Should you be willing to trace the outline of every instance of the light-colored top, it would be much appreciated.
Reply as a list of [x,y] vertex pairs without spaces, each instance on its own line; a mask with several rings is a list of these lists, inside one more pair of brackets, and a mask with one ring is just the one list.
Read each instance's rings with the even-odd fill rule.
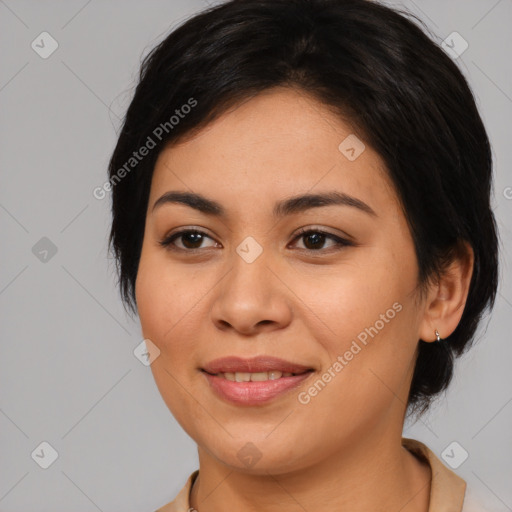
[[[441,462],[439,458],[424,444],[414,439],[402,438],[402,445],[418,458],[425,461],[430,465],[432,477],[431,484],[429,512],[483,512],[483,508],[477,507],[474,503],[470,503],[465,499],[466,491],[466,482]],[[196,470],[189,477],[186,483],[174,500],[160,508],[156,512],[194,512],[190,504],[190,490],[200,470]]]

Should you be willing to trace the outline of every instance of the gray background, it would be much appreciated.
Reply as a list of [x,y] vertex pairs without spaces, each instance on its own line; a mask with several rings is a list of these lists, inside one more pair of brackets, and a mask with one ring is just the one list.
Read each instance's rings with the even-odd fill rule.
[[[106,180],[106,167],[120,127],[120,121],[132,95],[141,58],[180,21],[208,5],[203,0],[99,1],[56,1],[0,0],[1,73],[0,78],[0,159],[2,178],[0,193],[0,222],[2,233],[0,276],[1,339],[0,378],[0,512],[64,511],[151,511],[172,499],[198,464],[195,446],[171,416],[157,390],[150,369],[135,359],[133,351],[142,339],[140,328],[123,310],[115,284],[114,268],[106,253],[110,199],[96,200],[91,192]],[[512,510],[512,407],[510,323],[512,300],[510,267],[512,194],[510,120],[512,112],[511,43],[512,0],[415,1],[390,4],[405,7],[425,20],[438,43],[456,30],[470,45],[457,61],[473,87],[493,145],[496,168],[494,204],[503,243],[501,288],[494,314],[481,330],[479,343],[458,365],[457,373],[447,394],[427,417],[405,429],[404,435],[424,441],[438,456],[455,440],[470,454],[457,470],[491,511]],[[53,446],[60,456],[48,469],[41,469],[30,456],[43,440]],[[43,30],[49,32],[60,46],[48,59],[42,59],[30,46]],[[46,236],[57,249],[56,255],[33,254],[49,243]]]

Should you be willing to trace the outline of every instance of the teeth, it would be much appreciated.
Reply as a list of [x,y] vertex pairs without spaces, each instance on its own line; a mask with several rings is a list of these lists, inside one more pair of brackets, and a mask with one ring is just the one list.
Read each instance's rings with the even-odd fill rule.
[[[257,372],[259,373],[254,373],[250,374],[250,380],[253,381],[264,381],[268,380],[273,376],[269,376],[269,373],[267,372]],[[274,379],[275,377],[275,376],[273,377]]]
[[293,375],[292,373],[288,372],[284,373],[280,371],[272,371],[268,372],[262,372],[248,373],[244,372],[230,373],[220,373],[216,375],[218,376],[234,382],[258,382],[270,380],[276,380],[282,377],[289,377]]

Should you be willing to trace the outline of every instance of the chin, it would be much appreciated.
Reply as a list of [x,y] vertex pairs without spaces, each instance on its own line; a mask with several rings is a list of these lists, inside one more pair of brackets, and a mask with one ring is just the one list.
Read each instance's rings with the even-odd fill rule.
[[[308,448],[302,443],[303,450],[298,451],[297,447],[302,445],[297,438],[287,436],[285,431],[280,437],[276,432],[266,438],[267,434],[262,435],[261,429],[253,437],[246,430],[242,435],[230,437],[227,433],[221,440],[217,437],[211,439],[207,436],[196,441],[206,452],[231,470],[253,475],[283,474],[299,470],[315,463],[312,457],[308,457]],[[309,453],[318,453],[321,451],[311,446]]]

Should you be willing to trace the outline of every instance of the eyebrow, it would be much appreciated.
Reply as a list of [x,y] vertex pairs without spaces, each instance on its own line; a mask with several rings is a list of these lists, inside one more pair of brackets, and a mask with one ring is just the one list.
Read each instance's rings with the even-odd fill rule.
[[[274,207],[273,212],[273,217],[282,217],[306,211],[313,208],[334,205],[349,206],[357,209],[371,216],[377,217],[376,212],[367,204],[361,200],[347,194],[337,191],[331,191],[323,193],[297,195],[277,202]],[[182,204],[188,206],[208,215],[219,217],[226,217],[226,211],[221,204],[198,193],[175,191],[168,191],[155,201],[152,211],[166,204]]]

